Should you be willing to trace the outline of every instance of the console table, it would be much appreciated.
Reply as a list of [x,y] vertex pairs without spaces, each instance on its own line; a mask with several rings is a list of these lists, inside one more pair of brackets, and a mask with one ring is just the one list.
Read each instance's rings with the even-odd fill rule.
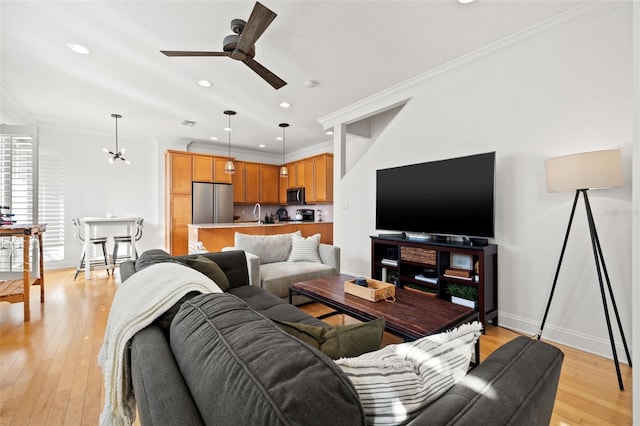
[[[412,240],[393,235],[371,237],[371,272],[372,278],[393,283],[400,288],[407,287],[434,293],[441,299],[450,300],[451,296],[447,291],[448,284],[453,283],[476,288],[478,292],[478,304],[476,310],[484,327],[488,321],[493,321],[493,325],[498,325],[498,279],[497,275],[498,247],[494,244],[475,246],[461,243]],[[455,269],[468,271],[468,276],[452,276],[448,272]],[[425,276],[426,270],[430,276]]]
[[[24,322],[30,321],[30,289],[31,285],[40,285],[40,302],[44,303],[45,292],[44,284],[43,250],[42,235],[46,228],[46,224],[30,224],[26,225],[12,225],[0,226],[0,237],[10,236],[23,238],[23,280],[14,280],[0,281],[0,302],[18,303],[23,301],[24,307]],[[30,240],[32,236],[38,238],[40,260],[39,265],[39,278],[34,279],[30,277]]]

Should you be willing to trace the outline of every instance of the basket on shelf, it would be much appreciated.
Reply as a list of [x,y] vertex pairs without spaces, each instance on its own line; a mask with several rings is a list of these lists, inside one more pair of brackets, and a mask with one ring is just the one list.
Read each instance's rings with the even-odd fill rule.
[[402,246],[400,249],[401,253],[401,260],[414,262],[433,265],[436,265],[436,252],[435,250],[413,247]]

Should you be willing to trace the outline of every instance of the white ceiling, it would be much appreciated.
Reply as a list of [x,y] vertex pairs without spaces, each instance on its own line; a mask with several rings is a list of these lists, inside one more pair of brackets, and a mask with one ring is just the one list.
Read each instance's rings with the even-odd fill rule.
[[[232,145],[254,150],[262,142],[270,154],[280,152],[282,144],[274,139],[281,134],[280,122],[290,123],[286,136],[288,152],[328,140],[317,119],[452,60],[578,6],[582,1],[528,0],[480,0],[465,6],[456,0],[406,1],[262,1],[278,15],[256,44],[256,60],[289,83],[276,91],[242,63],[223,57],[165,57],[158,50],[222,50],[222,39],[230,33],[230,19],[248,19],[255,2],[251,1],[0,1],[0,36],[3,121],[12,124],[55,125],[102,132],[113,132],[114,120],[109,114],[118,113],[124,117],[118,122],[119,134],[148,136],[172,140],[210,141],[210,136],[217,136],[220,144],[227,145],[225,109],[238,111],[232,119]],[[64,47],[67,42],[82,44],[91,50],[91,55],[79,55]],[[203,79],[210,80],[214,86],[202,89],[196,82]],[[197,122],[193,128],[180,125],[185,119]],[[305,87],[306,80],[317,80],[316,88]],[[293,104],[288,110],[278,107],[283,100]],[[9,105],[14,112],[6,114]]]

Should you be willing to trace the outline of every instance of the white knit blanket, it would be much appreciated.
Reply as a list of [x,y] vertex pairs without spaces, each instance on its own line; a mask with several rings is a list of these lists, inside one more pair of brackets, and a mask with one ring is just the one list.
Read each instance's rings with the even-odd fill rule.
[[213,281],[203,274],[189,267],[176,263],[157,263],[137,272],[120,285],[114,297],[106,328],[103,345],[98,356],[98,363],[102,368],[104,377],[105,397],[104,409],[100,417],[100,425],[131,425],[135,418],[135,399],[132,392],[132,386],[129,372],[130,362],[128,343],[134,335],[164,313],[185,295],[193,290],[203,293],[223,292]]

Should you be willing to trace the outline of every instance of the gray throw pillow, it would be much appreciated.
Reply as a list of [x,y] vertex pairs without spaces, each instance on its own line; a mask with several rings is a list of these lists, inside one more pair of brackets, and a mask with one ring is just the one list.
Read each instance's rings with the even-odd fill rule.
[[378,318],[372,321],[354,324],[329,327],[321,327],[300,323],[296,323],[281,321],[275,321],[283,330],[313,347],[321,351],[334,360],[345,357],[355,357],[368,352],[379,350],[385,326],[385,322],[384,318]]
[[301,235],[300,230],[292,233],[269,235],[253,235],[236,232],[234,236],[234,245],[236,248],[258,256],[260,260],[260,264],[264,264],[287,261],[291,251],[292,241],[292,235]]
[[204,256],[199,255],[195,258],[186,258],[186,265],[202,273],[216,283],[221,290],[225,292],[229,290],[230,284],[226,275],[216,262]]

